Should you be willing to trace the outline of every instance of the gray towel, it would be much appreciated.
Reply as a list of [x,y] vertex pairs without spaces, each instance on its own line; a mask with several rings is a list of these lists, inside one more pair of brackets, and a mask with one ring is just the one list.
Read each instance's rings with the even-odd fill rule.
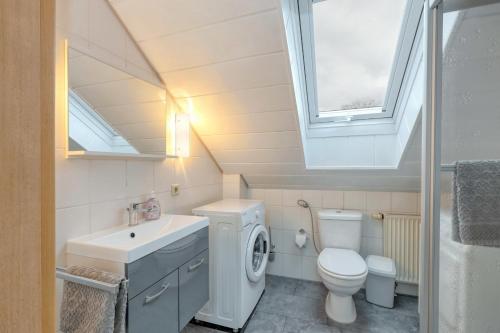
[[65,333],[125,333],[125,321],[127,297],[127,289],[126,280],[121,276],[117,274],[101,271],[93,268],[78,266],[72,266],[67,269],[68,273],[112,284],[120,284],[119,292],[115,294],[88,286],[68,281],[64,282],[60,319],[60,330]]
[[485,246],[500,247],[500,161],[462,161],[456,163],[456,166],[453,179],[453,208],[452,237],[455,241],[470,245],[480,245]]

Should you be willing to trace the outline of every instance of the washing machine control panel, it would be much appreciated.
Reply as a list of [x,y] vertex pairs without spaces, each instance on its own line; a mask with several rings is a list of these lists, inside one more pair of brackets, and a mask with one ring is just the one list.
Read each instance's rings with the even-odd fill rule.
[[264,214],[264,210],[262,206],[254,208],[253,208],[246,211],[242,214],[242,220],[243,226],[245,226],[249,224],[263,223]]

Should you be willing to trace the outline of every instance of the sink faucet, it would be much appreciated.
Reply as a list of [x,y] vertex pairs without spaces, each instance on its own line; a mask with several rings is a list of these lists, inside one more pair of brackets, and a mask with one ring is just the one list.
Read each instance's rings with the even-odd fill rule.
[[137,214],[140,212],[142,212],[146,210],[139,207],[145,203],[146,202],[142,202],[140,203],[130,203],[128,208],[127,209],[129,217],[129,220],[128,225],[130,226],[134,226],[139,224],[139,220]]

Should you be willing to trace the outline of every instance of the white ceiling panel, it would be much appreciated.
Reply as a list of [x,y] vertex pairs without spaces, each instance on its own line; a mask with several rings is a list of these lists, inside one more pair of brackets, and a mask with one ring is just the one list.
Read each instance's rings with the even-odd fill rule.
[[136,40],[140,42],[144,40],[157,38],[161,36],[168,35],[217,23],[269,10],[277,7],[277,0],[219,0],[215,1],[192,0],[110,0],[110,2],[124,22]]
[[287,162],[301,162],[303,154],[301,148],[283,148],[281,149],[264,149],[242,150],[211,150],[212,153],[219,163],[223,164],[226,163],[264,163]]
[[202,136],[202,139],[209,149],[227,150],[261,148],[288,148],[292,147],[296,148],[301,146],[300,141],[295,131],[285,131],[281,132],[268,132],[254,133],[232,134],[226,134]]
[[268,112],[295,109],[295,104],[293,103],[292,88],[288,83],[284,85],[269,86],[258,88],[240,90],[217,94],[212,94],[186,98],[178,98],[178,102],[186,109],[207,114],[220,116],[245,113],[264,112]]
[[296,129],[296,117],[293,111],[280,111],[278,112],[259,113],[249,114],[244,114],[214,119],[214,117],[205,117],[201,115],[199,120],[194,125],[198,132],[201,136],[219,134],[257,133],[285,131],[292,131]]
[[250,186],[331,188],[340,186],[351,189],[372,187],[378,189],[408,190],[418,188],[419,164],[404,163],[401,170],[374,173],[370,171],[356,172],[305,170],[304,161],[288,58],[287,48],[283,41],[283,22],[279,0],[223,0],[211,1],[189,0],[110,0],[110,2],[163,80],[168,90],[173,94],[184,109],[193,114],[193,126],[225,173],[242,174]]
[[175,97],[191,97],[238,90],[285,84],[289,84],[289,70],[287,67],[287,59],[283,52],[246,58],[183,70],[178,71],[159,73],[170,91]]
[[[194,67],[225,61],[281,51],[282,47],[279,20],[279,14],[277,10],[244,17],[237,20],[231,20],[197,29],[145,41],[140,43],[141,48],[149,55],[152,62],[159,72],[165,72]],[[251,42],[258,39],[258,43]]]

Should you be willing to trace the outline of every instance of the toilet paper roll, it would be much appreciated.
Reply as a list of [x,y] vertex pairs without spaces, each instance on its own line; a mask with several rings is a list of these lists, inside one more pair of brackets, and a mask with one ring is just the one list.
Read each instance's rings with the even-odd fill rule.
[[296,244],[299,248],[303,248],[305,246],[307,238],[307,235],[304,229],[300,229],[296,234],[295,239]]

